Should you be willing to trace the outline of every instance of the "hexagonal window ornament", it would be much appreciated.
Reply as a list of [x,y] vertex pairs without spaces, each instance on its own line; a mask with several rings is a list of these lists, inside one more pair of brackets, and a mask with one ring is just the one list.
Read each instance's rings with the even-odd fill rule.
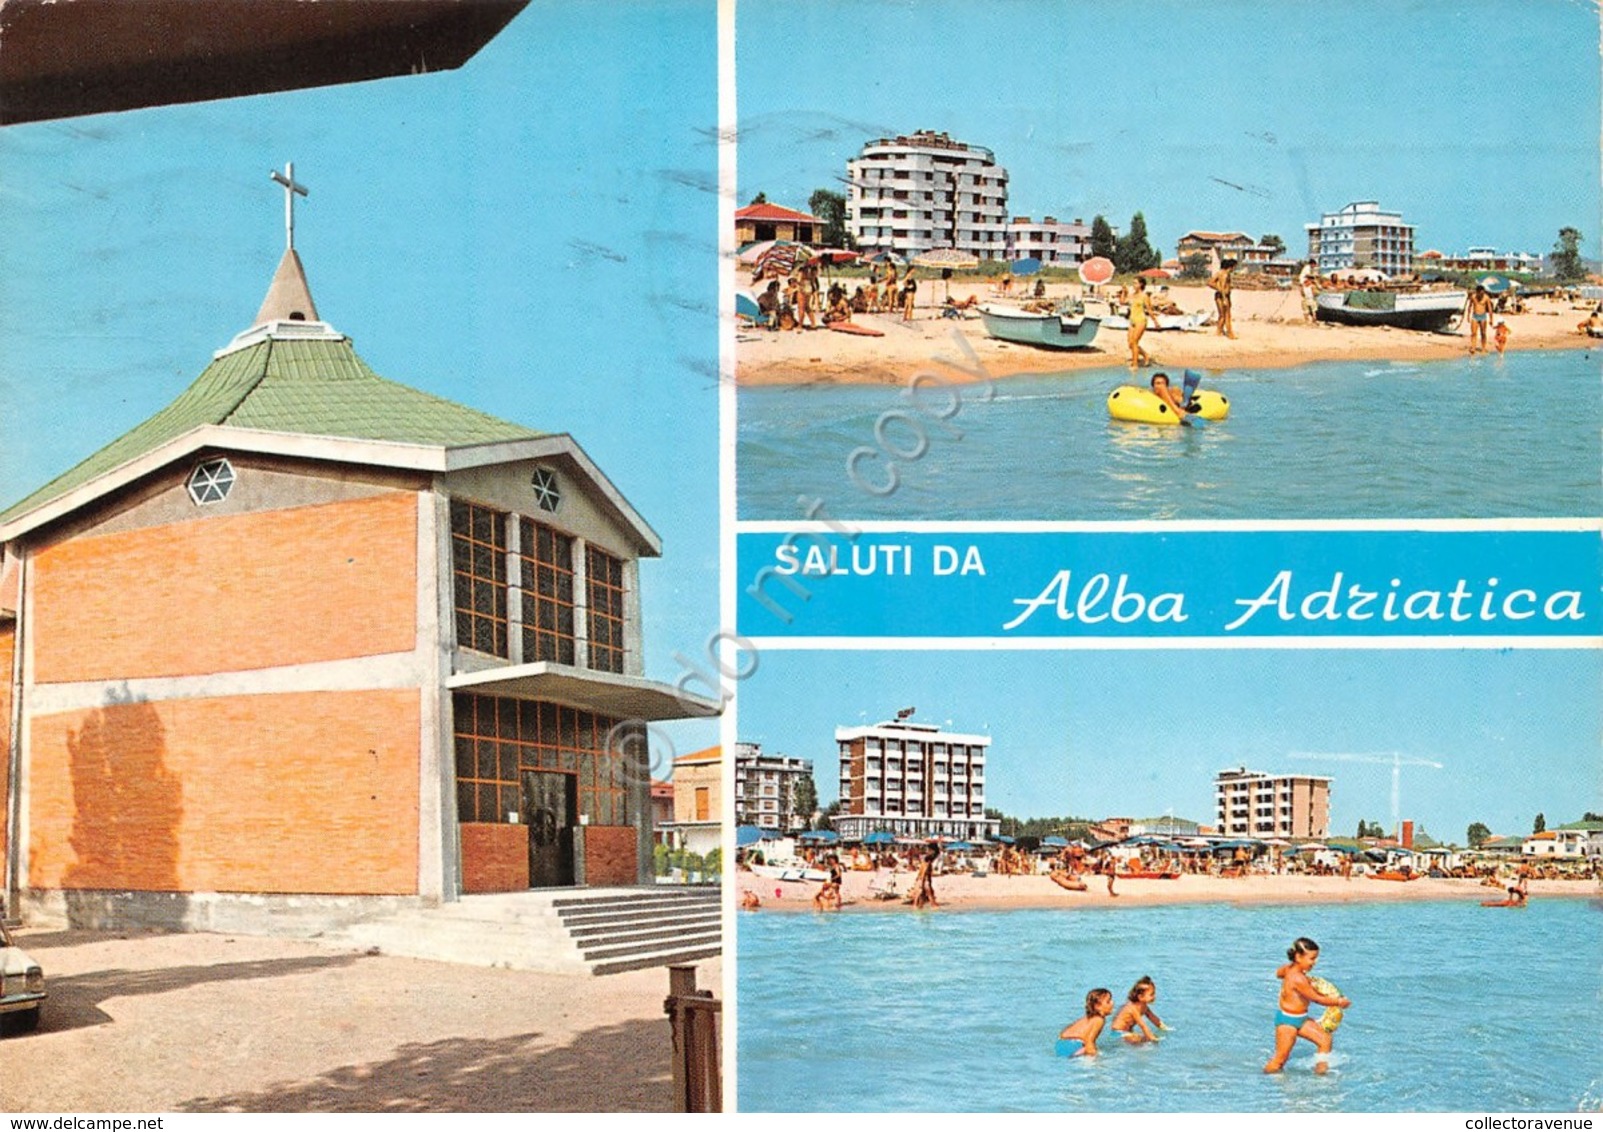
[[219,457],[201,462],[192,471],[186,481],[186,488],[191,499],[197,505],[204,505],[221,501],[227,497],[235,481],[235,473],[228,459]]
[[531,479],[531,484],[538,506],[544,511],[555,512],[561,500],[561,492],[556,474],[550,468],[536,468]]

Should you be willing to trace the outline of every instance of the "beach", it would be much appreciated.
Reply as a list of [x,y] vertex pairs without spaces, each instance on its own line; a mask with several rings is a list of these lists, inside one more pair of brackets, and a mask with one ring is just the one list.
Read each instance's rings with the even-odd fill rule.
[[[900,384],[922,370],[952,381],[1103,368],[1127,362],[1126,331],[1101,327],[1091,348],[1079,350],[1039,349],[989,338],[976,311],[964,319],[941,318],[934,308],[920,305],[914,322],[902,323],[899,314],[856,315],[855,323],[884,333],[882,337],[859,336],[820,329],[795,332],[740,331],[737,340],[737,381],[743,385],[854,384]],[[1191,367],[1206,370],[1284,368],[1307,362],[1347,360],[1423,361],[1466,357],[1468,350],[1467,330],[1444,334],[1304,321],[1298,290],[1250,290],[1239,288],[1233,292],[1236,339],[1219,336],[1211,324],[1196,331],[1148,331],[1141,344],[1159,367]],[[1575,332],[1590,305],[1546,297],[1529,300],[1525,314],[1508,314],[1509,351],[1586,349],[1603,344]],[[995,297],[990,281],[952,281],[951,296],[960,303],[969,296],[1016,306],[1033,282],[1024,279],[1009,299]],[[1200,285],[1170,284],[1167,297],[1185,312],[1212,312],[1213,294]],[[941,281],[924,277],[920,288],[920,303],[939,302],[944,296]],[[1048,300],[1079,296],[1080,284],[1058,282],[1047,286]],[[747,289],[750,273],[741,270],[735,285]],[[851,291],[861,280],[843,279]],[[953,340],[959,334],[967,349]]]
[[[1045,876],[1013,876],[954,874],[936,877],[935,888],[941,911],[1150,906],[1191,903],[1254,904],[1344,904],[1377,902],[1458,901],[1474,904],[1503,897],[1504,889],[1484,886],[1478,880],[1422,878],[1407,882],[1378,880],[1363,876],[1255,875],[1239,878],[1187,874],[1171,880],[1116,879],[1114,897],[1107,895],[1105,878],[1086,875],[1086,892],[1063,890]],[[913,911],[900,900],[875,899],[869,888],[886,889],[894,879],[896,891],[905,895],[911,886],[911,872],[846,872],[843,889],[844,913]],[[817,883],[778,881],[743,871],[737,874],[738,891],[755,891],[762,901],[762,911],[812,911],[812,898],[820,887]],[[1603,897],[1595,882],[1574,880],[1537,880],[1530,883],[1531,903],[1553,898]]]

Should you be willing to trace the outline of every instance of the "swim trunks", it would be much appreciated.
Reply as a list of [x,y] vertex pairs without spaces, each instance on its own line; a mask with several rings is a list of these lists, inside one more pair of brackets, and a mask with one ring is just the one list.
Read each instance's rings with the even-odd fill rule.
[[1293,1015],[1277,1008],[1276,1015],[1276,1027],[1284,1025],[1299,1029],[1308,1019],[1307,1012]]
[[1055,1052],[1057,1056],[1072,1057],[1082,1052],[1085,1044],[1079,1038],[1060,1038],[1055,1041]]

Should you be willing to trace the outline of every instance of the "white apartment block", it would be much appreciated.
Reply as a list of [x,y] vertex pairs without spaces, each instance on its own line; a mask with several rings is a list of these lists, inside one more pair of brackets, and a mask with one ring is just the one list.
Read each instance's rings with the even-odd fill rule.
[[1323,274],[1358,268],[1374,268],[1388,275],[1406,274],[1414,269],[1414,227],[1404,223],[1400,213],[1382,211],[1376,201],[1352,202],[1337,212],[1323,214],[1319,222],[1305,225],[1309,243],[1309,257]]
[[1330,778],[1304,775],[1272,775],[1243,768],[1219,771],[1216,780],[1217,825],[1221,833],[1231,837],[1269,838],[1325,838],[1329,832],[1329,814]]
[[1090,227],[1078,218],[1066,224],[1046,215],[1039,223],[1026,216],[1016,216],[1007,222],[1005,236],[1005,258],[1010,261],[1031,258],[1039,259],[1043,265],[1077,267],[1090,257]]
[[759,743],[737,743],[735,759],[735,800],[737,820],[740,824],[750,824],[784,833],[805,829],[812,815],[795,813],[794,792],[800,779],[812,776],[812,761],[784,755],[765,755]]
[[934,247],[953,247],[983,260],[1004,258],[1006,246],[1008,175],[989,149],[955,141],[944,133],[922,131],[866,142],[858,157],[847,161],[847,226],[861,251],[887,250],[909,259]]
[[836,728],[835,736],[839,752],[841,812],[832,820],[843,840],[854,841],[878,830],[905,837],[950,837],[968,840],[993,839],[999,831],[1000,820],[984,816],[984,791],[986,758],[991,736],[942,731],[939,727],[901,719],[865,726]]

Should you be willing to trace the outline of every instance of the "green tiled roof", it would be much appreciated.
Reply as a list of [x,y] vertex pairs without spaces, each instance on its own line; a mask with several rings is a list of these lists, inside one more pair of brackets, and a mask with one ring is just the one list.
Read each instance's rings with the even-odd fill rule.
[[0,514],[0,522],[19,517],[201,425],[217,425],[336,438],[414,443],[450,447],[535,438],[541,433],[379,377],[357,356],[349,341],[269,339],[216,359],[177,399],[141,424]]
[[1562,825],[1556,828],[1567,831],[1603,832],[1603,821],[1594,821],[1582,820]]

